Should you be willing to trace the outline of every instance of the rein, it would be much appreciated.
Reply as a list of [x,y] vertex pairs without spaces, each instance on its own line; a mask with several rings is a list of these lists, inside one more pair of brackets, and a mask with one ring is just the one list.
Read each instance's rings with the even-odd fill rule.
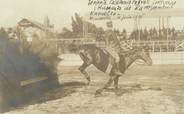
[[[125,59],[127,57],[131,60],[129,61],[134,61],[134,60],[133,56],[137,56],[133,54],[135,54],[137,50],[135,49],[136,50],[131,50],[131,52],[129,52],[129,53],[125,55]],[[142,61],[135,61],[134,63],[137,65],[143,65],[146,64]]]

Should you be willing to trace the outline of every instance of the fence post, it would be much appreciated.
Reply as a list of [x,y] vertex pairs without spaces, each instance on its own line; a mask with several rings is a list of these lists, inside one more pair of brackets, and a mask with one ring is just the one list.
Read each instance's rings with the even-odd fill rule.
[[155,44],[156,43],[152,42],[152,52],[155,52]]

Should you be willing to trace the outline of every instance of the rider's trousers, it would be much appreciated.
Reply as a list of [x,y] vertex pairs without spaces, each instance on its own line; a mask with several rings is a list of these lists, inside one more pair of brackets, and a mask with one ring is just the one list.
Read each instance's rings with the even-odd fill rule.
[[118,50],[115,49],[117,48],[113,48],[109,46],[104,49],[114,58],[116,63],[118,63],[120,60],[120,58],[118,54]]

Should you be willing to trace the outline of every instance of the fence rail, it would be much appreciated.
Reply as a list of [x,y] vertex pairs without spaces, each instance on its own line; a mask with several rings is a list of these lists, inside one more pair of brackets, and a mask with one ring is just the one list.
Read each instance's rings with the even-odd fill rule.
[[173,52],[180,51],[184,51],[184,40],[162,40],[160,41],[132,41],[131,45],[135,47],[144,46],[149,46],[152,52]]
[[[153,61],[153,64],[184,64],[184,40],[170,40],[166,41],[130,41],[130,45],[134,47],[141,46],[149,46],[151,50],[151,57]],[[105,47],[105,42],[87,41],[75,40],[75,43],[77,43],[81,45],[86,44],[90,44],[95,45],[99,47]],[[70,40],[65,40],[63,41],[61,40],[58,42],[61,48],[61,49],[65,49],[67,47],[64,44],[70,43],[74,42]]]
[[[148,46],[150,48],[151,52],[171,52],[184,51],[184,40],[165,40],[149,41],[135,41],[131,40],[133,41],[128,41],[130,42],[129,44],[133,47]],[[101,42],[93,40],[95,39],[89,38],[73,38],[71,39],[47,39],[48,42],[56,42],[58,46],[58,48],[63,48],[63,45],[65,48],[65,45],[73,43],[81,45],[90,44],[92,44],[102,48],[105,47],[105,42],[101,41]]]

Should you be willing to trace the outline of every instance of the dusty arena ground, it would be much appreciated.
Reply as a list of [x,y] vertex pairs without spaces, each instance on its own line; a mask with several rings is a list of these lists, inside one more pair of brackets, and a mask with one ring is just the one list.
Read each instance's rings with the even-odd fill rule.
[[[95,97],[94,92],[100,87],[108,80],[108,76],[96,70],[92,67],[88,69],[92,79],[92,83],[88,86],[84,86],[86,81],[82,75],[73,68],[71,74],[64,74],[67,72],[61,72],[64,73],[59,78],[61,83],[60,87],[54,89],[48,92],[43,96],[38,99],[33,101],[27,105],[18,108],[12,109],[13,110],[4,114],[184,114],[184,65],[158,65],[148,66],[138,65],[134,65],[129,68],[124,76],[120,78],[119,85],[119,90],[115,92],[112,88],[105,90],[101,96]],[[59,71],[62,71],[61,67]]]

